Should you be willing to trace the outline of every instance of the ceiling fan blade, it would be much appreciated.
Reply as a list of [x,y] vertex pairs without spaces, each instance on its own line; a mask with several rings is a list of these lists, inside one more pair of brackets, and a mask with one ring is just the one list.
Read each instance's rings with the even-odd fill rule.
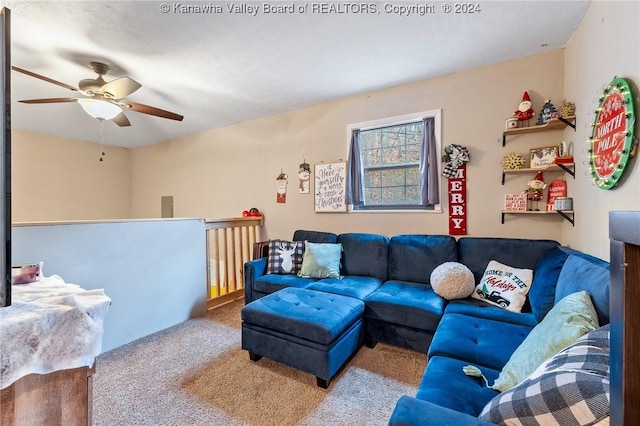
[[76,88],[61,82],[52,79],[32,72],[15,66],[11,66],[13,70],[44,81],[54,84],[73,91],[79,91]]
[[122,127],[130,126],[131,124],[127,117],[126,116],[123,112],[120,112],[116,117],[111,120],[112,121],[119,126]]
[[128,77],[122,77],[104,84],[100,89],[100,93],[104,96],[111,99],[120,99],[129,95],[139,89],[141,86],[138,82]]
[[46,98],[44,99],[39,99],[21,100],[18,102],[29,104],[35,104],[52,103],[56,103],[73,102],[77,101],[77,98]]
[[178,114],[173,113],[168,111],[153,107],[137,103],[125,102],[123,105],[134,111],[142,113],[179,121],[183,121],[183,116]]

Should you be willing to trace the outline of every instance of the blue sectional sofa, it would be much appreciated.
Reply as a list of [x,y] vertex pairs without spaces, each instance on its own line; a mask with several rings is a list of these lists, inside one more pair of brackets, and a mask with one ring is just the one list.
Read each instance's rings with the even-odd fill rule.
[[[583,290],[587,291],[595,308],[601,326],[609,323],[609,263],[561,245],[557,241],[505,238],[462,237],[457,240],[447,235],[401,235],[390,237],[373,234],[349,233],[337,235],[331,233],[299,230],[294,233],[293,240],[342,244],[341,279],[322,279],[304,278],[293,275],[265,274],[267,258],[258,258],[245,264],[245,304],[287,287],[299,287],[356,298],[364,302],[365,341],[369,347],[379,341],[427,353],[428,363],[416,396],[402,396],[389,420],[392,425],[440,425],[491,424],[477,418],[481,411],[499,392],[487,387],[482,379],[465,375],[461,369],[468,365],[476,365],[492,384],[516,349],[554,306],[567,295]],[[447,301],[436,294],[430,284],[431,271],[444,262],[458,262],[467,266],[478,283],[491,259],[509,266],[534,270],[534,279],[522,312],[515,313],[473,298]]]

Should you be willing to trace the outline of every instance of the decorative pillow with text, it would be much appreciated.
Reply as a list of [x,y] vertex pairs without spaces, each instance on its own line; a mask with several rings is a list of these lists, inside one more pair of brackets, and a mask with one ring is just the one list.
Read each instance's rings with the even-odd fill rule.
[[491,260],[487,266],[479,284],[475,288],[472,297],[494,305],[499,306],[509,311],[519,313],[526,300],[526,296],[531,286],[533,279],[533,271],[530,269],[519,269],[508,266],[494,260]]

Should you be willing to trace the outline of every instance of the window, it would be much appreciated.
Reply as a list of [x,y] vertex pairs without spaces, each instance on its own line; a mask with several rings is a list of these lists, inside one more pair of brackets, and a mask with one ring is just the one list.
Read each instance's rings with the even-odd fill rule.
[[437,167],[440,148],[439,138],[440,128],[440,110],[349,126],[350,147],[349,164],[348,201],[354,210],[375,210],[432,209],[439,204],[438,190],[440,183]]

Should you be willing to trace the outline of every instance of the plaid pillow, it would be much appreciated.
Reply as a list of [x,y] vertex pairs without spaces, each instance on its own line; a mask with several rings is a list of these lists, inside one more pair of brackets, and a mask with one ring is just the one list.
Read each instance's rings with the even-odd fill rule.
[[591,425],[609,416],[609,363],[610,359],[609,346],[609,324],[589,333],[547,360],[526,379],[517,385],[493,398],[484,408],[479,417],[484,420],[504,425]]
[[304,241],[292,241],[276,240],[278,239],[269,241],[268,255],[267,260],[267,274],[297,274],[301,268],[304,249]]

